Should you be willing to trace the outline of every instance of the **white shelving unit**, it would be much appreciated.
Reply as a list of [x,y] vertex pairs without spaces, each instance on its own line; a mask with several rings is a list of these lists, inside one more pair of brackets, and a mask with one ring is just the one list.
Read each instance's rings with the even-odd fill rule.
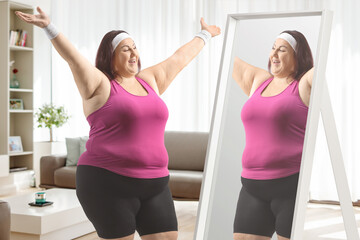
[[[10,1],[1,1],[0,6],[0,98],[0,178],[8,177],[9,178],[17,178],[11,175],[19,174],[19,172],[11,173],[10,169],[23,167],[27,168],[28,172],[32,172],[33,166],[33,124],[34,119],[33,114],[33,94],[34,64],[33,41],[34,31],[32,25],[23,22],[14,14],[17,10],[28,13],[34,13],[34,7]],[[11,30],[16,30],[19,29],[27,31],[26,46],[10,46],[9,39]],[[9,149],[9,136],[20,136],[23,148],[23,152],[11,153]],[[10,99],[23,99],[24,110],[16,110],[10,109]],[[10,80],[13,76],[12,69],[17,67],[18,71],[16,75],[20,83],[20,88],[10,88]],[[10,63],[14,60],[15,62],[11,68]],[[21,174],[29,174],[23,171]],[[0,188],[1,186],[1,178],[0,180]]]

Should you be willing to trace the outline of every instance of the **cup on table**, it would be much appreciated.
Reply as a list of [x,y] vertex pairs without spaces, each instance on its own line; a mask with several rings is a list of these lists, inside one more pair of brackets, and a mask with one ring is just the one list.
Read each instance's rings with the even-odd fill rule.
[[42,204],[46,202],[46,193],[44,192],[39,192],[35,193],[35,203],[38,204]]

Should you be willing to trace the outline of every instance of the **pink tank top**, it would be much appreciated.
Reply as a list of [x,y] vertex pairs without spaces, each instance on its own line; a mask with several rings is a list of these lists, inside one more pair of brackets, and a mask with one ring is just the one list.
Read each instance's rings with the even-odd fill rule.
[[111,89],[110,96],[106,103],[101,108],[90,114],[87,118],[91,128],[86,146],[86,150],[80,157],[78,165],[89,165],[106,169],[121,175],[136,178],[159,178],[169,175],[168,167],[168,155],[164,143],[164,135],[165,127],[168,117],[168,110],[165,104],[153,89],[142,79],[136,78],[148,93],[147,97],[134,95],[128,92],[115,80],[111,80]]
[[299,172],[300,168],[307,117],[308,108],[302,101],[299,94],[298,81],[293,81],[284,91],[277,95],[269,97],[265,97],[261,96],[263,91],[274,78],[270,78],[263,83],[259,87],[243,106],[241,113],[241,118],[244,125],[246,136],[246,144],[242,158],[242,177],[250,179],[266,180],[285,177]]

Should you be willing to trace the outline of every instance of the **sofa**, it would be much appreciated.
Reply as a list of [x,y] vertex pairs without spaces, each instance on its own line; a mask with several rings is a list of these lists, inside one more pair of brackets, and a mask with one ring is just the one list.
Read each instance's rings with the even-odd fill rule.
[[[165,144],[169,157],[169,169],[170,175],[169,186],[174,198],[191,199],[199,199],[202,180],[208,140],[208,133],[198,132],[165,131]],[[52,188],[56,187],[63,188],[76,188],[76,180],[75,176],[76,172],[76,166],[66,166],[67,154],[57,155],[43,156],[40,160],[40,187],[47,188]]]
[[10,207],[8,203],[4,201],[0,200],[0,240],[10,240],[10,226],[11,218],[10,211]]

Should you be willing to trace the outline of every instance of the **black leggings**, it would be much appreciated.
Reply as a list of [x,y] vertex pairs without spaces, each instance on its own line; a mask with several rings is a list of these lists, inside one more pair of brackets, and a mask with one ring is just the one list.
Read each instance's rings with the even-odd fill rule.
[[169,176],[161,178],[149,179],[141,179],[122,176],[102,168],[85,165],[78,165],[76,175],[76,193],[86,215],[94,226],[100,238],[118,238],[127,236],[132,234],[137,230],[140,235],[144,235],[170,231],[177,231],[177,220],[175,212],[174,205],[170,191],[168,187]]
[[239,196],[234,224],[234,233],[242,233],[258,235],[271,237],[275,230],[278,235],[283,237],[290,238],[297,188],[298,179],[299,173],[286,177],[277,179],[265,180],[256,180],[241,178],[243,187],[242,188]]

